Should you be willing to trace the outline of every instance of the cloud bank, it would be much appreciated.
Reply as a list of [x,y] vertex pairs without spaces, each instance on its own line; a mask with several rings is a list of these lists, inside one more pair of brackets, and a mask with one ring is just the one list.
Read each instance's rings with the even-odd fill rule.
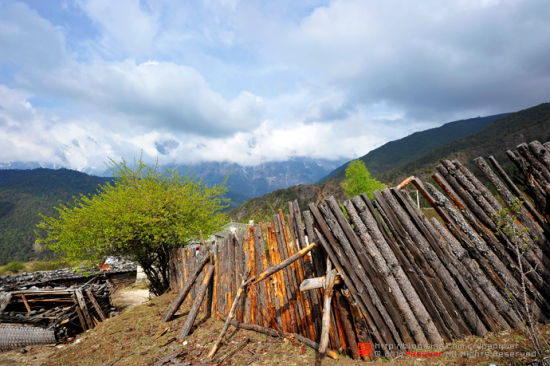
[[173,162],[227,161],[250,165],[302,156],[330,159],[355,158],[388,141],[454,120],[519,110],[550,101],[550,9],[544,1],[487,0],[425,1],[421,3],[399,0],[381,2],[352,0],[283,2],[223,0],[194,1],[184,4],[174,0],[65,0],[44,2],[0,0],[0,160],[54,163],[77,169],[102,168],[107,158],[131,158],[143,151],[146,159]]

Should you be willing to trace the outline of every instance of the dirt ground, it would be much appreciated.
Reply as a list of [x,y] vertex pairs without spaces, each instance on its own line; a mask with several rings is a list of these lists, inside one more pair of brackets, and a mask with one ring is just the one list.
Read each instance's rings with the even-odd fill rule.
[[[53,347],[28,347],[25,354],[13,351],[0,354],[0,365],[111,365],[154,365],[164,358],[168,361],[166,365],[172,364],[171,359],[186,365],[200,365],[223,326],[223,322],[213,318],[205,319],[204,314],[200,313],[191,334],[181,343],[176,340],[190,307],[189,299],[182,307],[174,319],[167,323],[162,323],[161,318],[175,296],[173,292],[143,303],[146,299],[142,288],[130,288],[112,297],[123,309],[121,315],[108,320],[92,330],[78,336],[72,344]],[[326,359],[321,362],[316,358],[316,352],[295,340],[269,337],[256,332],[237,330],[231,327],[215,358],[215,363],[208,365],[253,365],[258,366],[277,365],[292,366],[321,364],[329,366],[376,365],[455,365],[484,366],[492,364],[501,366],[508,365],[525,365],[534,360],[528,356],[510,357],[503,353],[513,351],[524,355],[533,350],[524,330],[491,334],[483,339],[472,337],[449,345],[451,351],[455,349],[458,354],[443,354],[439,357],[428,358],[407,356],[398,357],[388,360],[381,358],[367,362],[354,360],[345,356],[340,356],[339,360]],[[513,350],[501,350],[502,355],[485,355],[491,345],[502,345],[513,348]],[[550,340],[550,325],[540,326],[541,333]]]

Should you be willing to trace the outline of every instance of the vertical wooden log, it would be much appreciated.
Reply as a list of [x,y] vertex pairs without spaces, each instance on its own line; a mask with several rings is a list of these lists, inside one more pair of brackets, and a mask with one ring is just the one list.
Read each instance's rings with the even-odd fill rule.
[[[288,332],[292,330],[291,322],[289,301],[286,290],[284,275],[284,271],[279,271],[274,276],[274,289],[276,290],[280,313],[281,322],[283,330]],[[275,230],[275,223],[271,223],[268,227],[269,239],[268,243],[271,262],[272,266],[281,262],[279,251],[278,252],[277,238]]]
[[[287,266],[283,271],[284,284],[286,291],[290,312],[291,323],[290,324],[292,331],[299,334],[299,328],[298,323],[299,315],[296,304],[295,299],[295,290],[291,278],[291,271]],[[285,255],[286,244],[284,236],[284,230],[281,223],[279,215],[274,215],[274,219],[278,249],[279,257],[280,255],[280,261],[284,260],[289,256]]]
[[[248,268],[250,270],[251,276],[255,277],[257,274],[255,267],[255,257],[254,234],[254,227],[249,225],[248,230],[248,253],[249,257]],[[256,291],[249,291],[250,303],[250,323],[254,324],[258,324]]]
[[335,271],[332,270],[331,262],[327,259],[327,266],[326,281],[324,287],[325,291],[323,311],[322,327],[321,340],[319,344],[319,351],[322,360],[326,355],[326,351],[328,344],[329,335],[330,319],[330,313],[332,296],[335,276]]
[[[254,229],[254,240],[255,266],[256,276],[263,272],[264,269],[262,259],[263,255],[265,255],[265,246],[263,238],[263,235],[259,226],[255,224]],[[261,281],[263,282],[254,285],[254,290],[258,296],[257,297],[257,313],[258,325],[265,326],[269,326],[266,324],[267,308],[266,293],[265,282]]]

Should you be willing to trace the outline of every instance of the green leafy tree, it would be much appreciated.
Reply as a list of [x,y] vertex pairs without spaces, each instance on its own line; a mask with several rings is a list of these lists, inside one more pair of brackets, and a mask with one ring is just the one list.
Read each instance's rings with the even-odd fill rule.
[[346,169],[346,178],[344,182],[343,187],[349,199],[350,198],[365,192],[371,199],[374,199],[373,192],[384,188],[384,185],[379,181],[373,178],[370,178],[370,174],[366,167],[364,162],[360,160],[353,160]]
[[148,166],[140,158],[131,169],[124,160],[118,164],[111,159],[108,165],[114,176],[114,182],[100,186],[96,195],[81,196],[71,205],[62,204],[56,208],[60,217],[47,217],[42,215],[42,220],[37,226],[37,246],[48,248],[70,260],[86,260],[99,261],[109,255],[122,256],[139,263],[150,281],[152,292],[157,295],[164,293],[169,287],[169,253],[174,248],[184,246],[192,240],[198,240],[201,229],[205,236],[219,229],[225,220],[221,210],[226,200],[221,197],[227,190],[226,185],[227,177],[221,184],[209,187],[194,178],[193,174],[180,175],[175,168],[159,174],[158,165]]

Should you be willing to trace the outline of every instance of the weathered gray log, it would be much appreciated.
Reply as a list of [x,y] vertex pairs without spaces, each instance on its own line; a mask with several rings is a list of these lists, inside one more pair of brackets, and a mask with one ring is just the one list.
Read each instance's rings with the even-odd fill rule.
[[355,252],[351,247],[347,238],[340,227],[336,219],[327,204],[324,203],[319,206],[319,210],[323,213],[326,223],[330,228],[335,236],[339,241],[332,243],[334,249],[341,259],[350,264],[345,266],[350,276],[352,273],[361,281],[356,283],[358,290],[362,292],[366,292],[383,320],[385,327],[388,331],[386,337],[392,339],[391,343],[386,344],[395,344],[403,342],[394,341],[396,337],[400,340],[400,336],[391,317],[390,317],[384,304],[375,290],[371,281],[367,276]]
[[543,228],[546,233],[550,235],[550,226],[547,222],[536,209],[530,201],[524,194],[513,182],[505,172],[500,165],[493,156],[490,156],[489,159],[493,166],[504,181],[508,187],[513,193],[516,197],[520,198],[525,206],[529,212],[535,219],[539,225]]
[[201,305],[204,300],[205,296],[209,283],[213,277],[215,267],[212,265],[210,265],[207,275],[205,277],[201,286],[197,292],[195,300],[188,314],[185,322],[178,336],[178,339],[184,339],[189,333],[191,329],[198,314],[199,309]]
[[[536,268],[543,275],[550,277],[550,273],[548,273],[550,266],[550,261],[548,257],[550,254],[550,242],[545,236],[543,232],[539,229],[534,221],[529,215],[527,211],[516,199],[512,194],[496,176],[483,158],[480,157],[474,160],[475,163],[495,187],[506,204],[528,231],[528,235],[533,239],[533,246],[530,248],[538,258],[540,258],[544,268]],[[545,249],[543,254],[543,248]]]
[[163,322],[167,322],[171,320],[173,316],[178,310],[181,305],[185,300],[190,291],[199,275],[204,267],[210,260],[210,256],[206,255],[202,260],[191,275],[186,283],[163,317],[162,320]]
[[330,324],[330,317],[331,303],[333,292],[334,281],[336,270],[332,270],[331,260],[327,259],[327,271],[325,284],[324,289],[325,290],[324,297],[323,309],[322,326],[322,330],[319,345],[319,352],[322,360],[326,355],[326,351],[328,343],[329,338]]
[[[495,273],[498,274],[499,279],[502,284],[507,284],[518,301],[522,299],[517,297],[521,294],[521,287],[515,276],[517,273],[517,266],[513,261],[504,263],[503,260],[512,259],[506,255],[498,255],[493,252],[492,248],[502,251],[503,249],[499,242],[496,240],[488,230],[483,228],[476,217],[484,216],[484,212],[479,212],[476,216],[469,210],[481,210],[477,205],[469,193],[463,189],[454,177],[450,175],[445,167],[437,164],[436,168],[445,179],[444,180],[437,174],[433,176],[434,179],[454,202],[477,234],[474,234],[469,225],[464,222],[462,227],[457,220],[456,222],[467,235],[475,246],[478,252],[487,259]],[[465,200],[465,204],[458,200],[455,190]],[[491,248],[485,243],[492,243]],[[491,220],[488,225],[494,225]],[[508,272],[508,267],[514,271]],[[482,236],[479,239],[478,235]]]
[[[498,214],[504,210],[502,206],[482,183],[464,166],[457,160],[453,160],[454,165],[472,184],[475,189],[470,191],[474,196],[481,195],[490,206],[480,206],[484,208],[485,212],[498,227]],[[511,223],[515,232],[519,234],[519,240],[526,243],[530,250],[524,253],[524,257],[529,261],[533,268],[538,269],[541,274],[545,276],[550,276],[548,268],[548,263],[544,263],[542,252],[531,236],[524,232],[520,226],[514,221]],[[513,239],[506,233],[501,230],[497,233],[505,238],[508,248],[513,255],[514,247]],[[483,160],[485,171],[480,165],[476,163],[484,173],[490,169],[481,157],[475,160],[478,161]],[[521,220],[521,215],[517,217]],[[494,178],[498,179],[492,174]],[[527,217],[529,216],[525,213]]]
[[[444,180],[439,174],[435,174],[433,178],[455,204],[462,213],[464,217],[454,210],[448,201],[441,195],[440,197],[444,200],[446,209],[458,227],[465,233],[469,240],[473,245],[466,245],[467,250],[476,260],[488,279],[494,279],[493,283],[499,290],[503,297],[508,298],[508,293],[511,292],[516,303],[516,305],[520,304],[522,298],[520,285],[506,267],[494,253],[478,235],[479,231],[474,231],[466,221],[465,218],[474,226],[478,223],[470,211],[460,202],[456,194],[447,181]],[[540,315],[541,311],[537,304],[532,304],[532,310]],[[436,188],[428,186],[435,198],[437,192]],[[521,306],[516,306],[521,311],[523,312]],[[444,169],[441,165],[437,167]],[[470,242],[464,242],[466,244]]]
[[[371,283],[377,296],[380,300],[376,300],[375,305],[378,301],[382,306],[382,311],[386,311],[394,325],[395,331],[392,328],[391,323],[389,323],[390,330],[392,330],[394,338],[398,343],[410,343],[412,340],[394,304],[394,299],[389,295],[388,290],[382,283],[375,270],[375,265],[367,253],[364,247],[352,228],[349,222],[343,213],[334,196],[330,196],[326,201],[332,212],[337,221],[337,225],[343,230],[347,239],[351,245],[351,249],[346,247],[346,241],[342,240],[342,244],[346,250],[346,254],[351,255],[355,252],[364,271]],[[388,301],[381,300],[385,299]]]
[[[345,273],[344,268],[340,261],[340,257],[346,264],[347,268],[351,267],[347,258],[344,258],[341,253],[336,254],[333,250],[331,244],[329,244],[319,232],[315,229],[316,234],[331,261],[337,269],[356,302],[367,319],[367,323],[373,335],[380,343],[384,352],[388,351],[386,344],[386,338],[379,332],[378,327],[383,330],[388,329],[378,314],[370,298],[366,295],[364,291],[358,292],[355,283],[360,283],[355,271],[351,271],[349,278]],[[323,219],[321,214],[314,204],[310,202],[309,207],[317,222],[320,228],[327,237],[330,243],[337,243]]]
[[[481,337],[486,336],[487,330],[471,306],[465,298],[453,279],[436,254],[431,250],[428,243],[404,213],[401,207],[398,206],[389,189],[384,189],[382,193],[401,222],[405,227],[408,232],[414,239],[415,244],[437,275],[443,284],[445,289],[450,295],[454,301],[457,307],[461,312],[470,329],[477,335]],[[452,314],[457,314],[453,304],[445,303],[447,310]],[[459,325],[464,321],[459,317],[455,317],[455,322]],[[409,208],[409,214],[414,215],[414,212]],[[466,327],[461,327],[461,329],[464,333]],[[405,206],[406,202],[402,201]],[[398,194],[400,192],[393,192]],[[454,332],[457,332],[455,328]]]
[[[404,293],[410,291],[408,295],[411,299],[415,307],[415,312],[420,316],[426,318],[427,322],[434,332],[438,332],[413,288],[399,265],[394,265],[391,270],[386,261],[375,244],[372,238],[368,235],[366,227],[360,218],[354,206],[355,204],[358,210],[362,210],[363,215],[371,214],[366,211],[366,206],[358,196],[349,201],[345,201],[343,204],[363,244],[371,257],[378,271],[390,290],[390,295],[394,298],[400,312],[404,318],[408,329],[410,330],[416,344],[429,344],[416,317],[407,301],[407,297]],[[399,278],[399,283],[403,283],[405,289],[403,292],[396,279]],[[404,340],[409,334],[402,334]],[[398,260],[393,256],[396,262]],[[391,250],[387,246],[387,250]]]
[[[313,270],[315,276],[319,276],[324,275],[326,270],[324,262],[325,258],[321,247],[320,247],[311,251]],[[314,228],[314,224],[313,219],[310,211],[304,211],[303,214],[306,227],[308,242],[311,243],[318,239],[315,233]]]
[[529,147],[533,153],[538,159],[546,168],[550,170],[550,152],[538,141],[531,141],[533,142],[529,143]]
[[547,186],[550,181],[550,170],[545,167],[545,165],[538,160],[526,143],[523,143],[517,146],[517,150],[520,154],[534,169],[536,171],[544,178],[544,182],[541,178],[541,183],[545,183]]
[[[393,234],[395,239],[399,245],[397,245],[392,241],[387,241],[393,252],[397,257],[401,265],[405,266],[405,273],[415,286],[415,289],[427,310],[439,333],[446,342],[451,342],[453,338],[443,319],[449,319],[450,315],[442,302],[441,298],[447,296],[442,287],[440,282],[433,274],[430,270],[425,260],[414,246],[411,239],[397,218],[380,192],[375,190],[374,194],[376,199],[373,203]],[[422,323],[423,329],[426,329]],[[362,198],[367,202],[365,197]]]
[[[466,251],[447,230],[442,227],[437,220],[431,220],[434,226],[447,241],[455,255],[469,272],[475,281],[474,288],[481,288],[488,298],[499,312],[513,328],[521,328],[523,325],[519,317],[510,305],[499,293],[496,289],[487,279],[483,274],[478,266],[471,259]],[[431,193],[437,203],[447,210],[454,210],[449,201],[438,191],[432,185],[427,184],[428,189]],[[458,214],[455,210],[454,214]]]
[[509,150],[505,152],[509,158],[523,174],[525,177],[525,183],[532,193],[534,202],[540,210],[543,215],[547,216],[549,212],[549,196],[547,191],[539,184],[535,178],[534,174],[533,169],[519,154]]
[[[510,328],[507,322],[503,319],[494,306],[478,286],[471,287],[475,282],[473,278],[456,257],[448,242],[448,237],[442,235],[426,217],[414,203],[408,192],[402,192],[408,202],[410,207],[414,210],[417,216],[421,218],[423,224],[437,239],[433,244],[438,246],[437,254],[453,278],[461,287],[471,303],[479,310],[479,315],[482,320],[489,331],[494,331],[509,330]],[[430,200],[433,200],[430,195]]]
[[235,315],[237,306],[240,298],[242,294],[246,289],[250,283],[254,280],[255,277],[249,278],[250,274],[250,270],[248,270],[244,280],[243,279],[239,288],[233,301],[231,309],[228,315],[225,323],[219,336],[208,354],[207,358],[212,359],[212,358],[218,349],[229,327],[230,323],[233,319]]
[[[485,239],[502,261],[512,268],[515,279],[519,282],[523,276],[520,272],[513,255],[515,249],[515,245],[512,241],[496,224],[490,217],[497,218],[498,214],[490,205],[480,193],[467,178],[463,175],[461,171],[457,170],[454,164],[444,159],[443,163],[447,169],[448,173],[458,181],[463,188],[459,191],[465,199],[467,193],[475,200],[469,204],[469,208],[473,209],[479,219],[499,238],[502,245],[499,242],[492,239],[492,235],[488,235]],[[534,271],[530,271],[532,266],[543,265],[533,252],[528,250],[521,258],[523,268],[527,271],[527,276],[536,289],[542,292],[543,295],[550,298],[550,285],[546,284],[538,272]],[[525,239],[529,246],[533,246],[531,238],[523,234],[521,239]],[[520,232],[522,231],[515,222],[511,223],[515,231]]]
[[[407,258],[403,255],[399,248],[391,248],[390,244],[395,245],[388,241],[375,223],[377,216],[373,216],[372,210],[367,210],[369,202],[353,198],[352,201],[358,210],[361,218],[369,230],[371,236],[383,257],[385,258],[409,303],[414,307],[416,316],[425,329],[429,329],[429,323],[436,320],[440,321],[440,327],[445,331],[439,333],[447,340],[450,340],[450,335],[443,324],[441,319],[429,297],[424,286],[413,269]],[[406,267],[408,272],[404,272],[401,266],[403,263]],[[396,253],[399,256],[400,260],[396,257]],[[363,202],[367,203],[366,207]]]

